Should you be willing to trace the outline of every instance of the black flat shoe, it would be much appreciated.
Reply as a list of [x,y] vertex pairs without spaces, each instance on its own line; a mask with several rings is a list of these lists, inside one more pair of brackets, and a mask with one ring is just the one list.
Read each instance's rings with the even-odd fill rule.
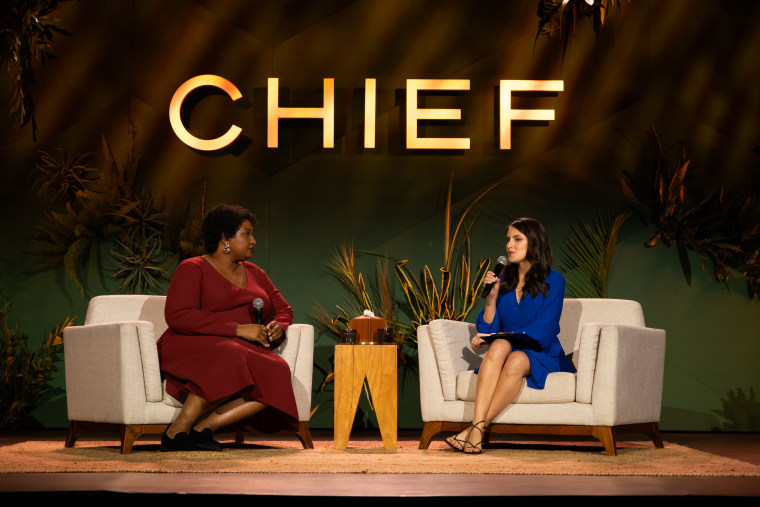
[[212,428],[206,428],[199,432],[193,429],[190,430],[189,439],[195,443],[197,450],[208,451],[222,451],[222,446],[218,441],[214,440]]
[[163,452],[186,451],[194,451],[199,449],[194,441],[190,439],[186,432],[177,433],[174,438],[169,438],[165,431],[161,438],[161,443],[160,450]]

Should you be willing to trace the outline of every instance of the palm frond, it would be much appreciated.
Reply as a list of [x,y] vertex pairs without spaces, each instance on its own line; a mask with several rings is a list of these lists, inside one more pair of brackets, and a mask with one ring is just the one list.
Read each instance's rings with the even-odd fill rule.
[[607,297],[607,285],[618,235],[621,227],[632,215],[631,211],[614,212],[610,211],[604,212],[599,211],[595,217],[590,215],[585,220],[580,218],[570,227],[570,232],[564,240],[564,255],[562,261],[563,269],[567,283],[568,293],[574,297],[589,298],[602,298]]

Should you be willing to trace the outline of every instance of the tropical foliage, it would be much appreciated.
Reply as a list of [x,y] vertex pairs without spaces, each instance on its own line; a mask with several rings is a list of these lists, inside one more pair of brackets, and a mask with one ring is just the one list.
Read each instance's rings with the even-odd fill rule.
[[70,35],[56,25],[61,21],[51,15],[58,5],[69,0],[3,0],[0,4],[0,64],[7,69],[6,79],[9,90],[10,117],[16,117],[22,127],[31,122],[33,137],[36,141],[37,127],[35,119],[35,106],[32,94],[32,90],[35,82],[34,73],[35,68],[49,59],[54,58],[52,45],[55,34]]
[[337,314],[332,316],[321,307],[317,307],[314,312],[317,322],[338,337],[341,329],[347,329],[351,319],[362,314],[365,309],[372,311],[376,315],[384,319],[391,325],[398,326],[398,306],[392,295],[392,282],[388,274],[388,262],[378,261],[374,278],[368,287],[364,276],[359,270],[353,244],[340,244],[329,260],[327,268],[328,274],[338,282],[348,293],[345,301],[340,305],[336,305]]
[[44,151],[39,151],[40,159],[36,167],[39,174],[36,181],[38,194],[47,197],[54,203],[66,203],[76,198],[78,193],[84,192],[99,178],[98,171],[90,166],[89,155],[71,155],[62,148],[52,153]]
[[[372,285],[368,288],[364,276],[357,267],[353,245],[341,245],[328,265],[328,273],[336,279],[349,294],[345,307],[337,306],[338,313],[332,317],[324,308],[317,308],[314,313],[317,323],[339,336],[339,326],[346,327],[353,316],[361,315],[364,309],[369,309],[393,324],[402,343],[413,343],[417,327],[436,319],[465,320],[475,304],[491,259],[483,257],[474,272],[471,267],[471,249],[469,233],[477,218],[476,206],[491,190],[505,181],[505,176],[484,189],[465,209],[451,232],[451,211],[453,180],[450,180],[444,216],[444,261],[440,271],[440,279],[436,280],[429,266],[424,265],[418,278],[408,267],[408,260],[396,258],[386,254],[370,253],[380,257]],[[389,260],[395,262],[394,270],[401,285],[406,305],[401,305],[394,299],[392,282],[390,281],[387,264]],[[399,319],[400,312],[406,314],[411,322],[406,324]]]
[[712,412],[729,421],[723,424],[723,430],[727,431],[742,432],[754,431],[760,423],[760,404],[756,399],[753,387],[749,387],[748,395],[741,387],[735,390],[729,390],[725,397],[721,396],[722,409],[711,409]]
[[688,175],[692,165],[686,154],[686,147],[681,144],[677,159],[672,170],[668,154],[664,149],[653,126],[651,132],[654,157],[646,160],[643,178],[638,179],[624,170],[621,181],[626,199],[645,224],[651,224],[655,230],[644,244],[649,248],[660,242],[668,247],[675,246],[686,281],[691,285],[692,273],[689,251],[695,252],[704,270],[708,261],[712,263],[715,281],[726,282],[730,278],[732,269],[741,272],[746,280],[750,298],[760,297],[760,212],[757,205],[757,190],[749,186],[741,186],[727,191],[722,187],[711,192],[705,197],[702,191],[689,183]]
[[605,212],[599,211],[596,216],[590,214],[586,219],[580,218],[570,227],[570,231],[564,240],[564,254],[562,260],[563,272],[566,280],[567,296],[585,298],[607,298],[607,283],[611,269],[613,256],[619,232],[622,226],[633,213],[629,211],[622,211],[618,212],[610,211]]
[[[564,59],[570,37],[576,33],[576,22],[584,18],[590,18],[594,32],[598,35],[600,28],[606,20],[610,11],[616,4],[616,0],[539,0],[538,4],[537,15],[539,19],[536,40],[542,35],[552,39],[561,39],[563,46],[562,58]],[[620,8],[621,1],[617,0],[617,7]]]
[[[437,284],[432,271],[427,265],[423,266],[419,277],[415,277],[407,266],[407,259],[396,262],[395,270],[402,287],[411,316],[413,332],[419,326],[436,319],[465,320],[476,303],[486,273],[490,264],[490,258],[482,258],[475,273],[471,268],[471,249],[469,232],[476,221],[480,210],[476,206],[492,189],[506,181],[505,176],[487,187],[470,203],[459,218],[451,234],[451,214],[453,179],[449,183],[444,219],[444,262],[441,268],[440,284]],[[470,217],[470,213],[475,213],[475,217]]]
[[[399,303],[393,296],[394,291],[393,282],[389,274],[388,257],[379,259],[372,277],[368,282],[359,269],[353,244],[340,244],[328,261],[327,273],[339,283],[346,291],[346,297],[340,305],[336,305],[336,313],[331,314],[321,306],[316,306],[312,311],[312,317],[319,329],[339,340],[341,330],[348,329],[352,318],[362,315],[365,309],[372,311],[375,315],[384,319],[393,330],[393,335],[398,347],[398,358],[403,380],[407,379],[409,374],[416,371],[415,362],[409,358],[409,353],[413,354],[416,342],[410,326],[399,321]],[[330,356],[326,366],[315,363],[315,367],[323,376],[312,416],[326,400],[320,399],[325,390],[334,380],[334,356]],[[371,398],[367,395],[367,401],[372,409]],[[368,394],[366,382],[364,388]]]
[[73,319],[67,317],[63,322],[59,322],[38,348],[29,348],[27,341],[27,336],[17,328],[11,329],[8,325],[9,303],[5,303],[0,309],[0,349],[3,355],[0,364],[0,429],[16,429],[35,407],[54,396],[63,393],[62,389],[51,387],[49,383],[53,373],[57,370],[56,363],[60,362],[60,355],[63,343],[63,329],[73,324]]
[[33,240],[45,268],[63,268],[84,297],[86,274],[91,273],[101,280],[104,269],[101,260],[103,247],[113,245],[108,258],[114,265],[114,277],[122,281],[121,289],[128,292],[157,292],[169,268],[179,260],[180,254],[171,255],[164,247],[163,237],[167,235],[168,215],[164,212],[165,202],[154,198],[139,178],[139,161],[136,155],[136,131],[130,122],[126,158],[121,164],[117,161],[107,140],[103,137],[103,167],[91,166],[92,155],[70,156],[60,149],[56,155],[41,151],[35,174],[35,186],[41,201],[45,203],[47,210],[42,224],[37,227]]
[[[385,320],[394,330],[395,339],[399,347],[399,360],[404,380],[409,372],[416,371],[416,364],[408,357],[416,351],[416,328],[435,319],[465,320],[476,303],[490,262],[489,258],[481,258],[476,271],[472,270],[469,232],[477,219],[477,205],[491,190],[505,181],[505,176],[487,187],[470,203],[459,218],[452,234],[451,225],[453,177],[449,183],[444,219],[443,265],[439,270],[441,274],[438,280],[433,276],[433,271],[425,264],[417,278],[408,267],[408,260],[374,252],[365,252],[379,258],[373,275],[367,279],[359,269],[353,245],[340,245],[328,263],[328,273],[345,289],[347,296],[343,304],[336,306],[337,312],[332,314],[319,305],[313,310],[312,316],[318,327],[338,339],[341,329],[347,329],[351,318],[361,315],[366,308]],[[333,381],[333,362],[331,357],[329,366],[314,365],[324,374],[319,393]],[[389,270],[389,262],[395,262],[394,271],[403,291],[403,300],[397,298]],[[314,411],[322,404],[318,403]]]

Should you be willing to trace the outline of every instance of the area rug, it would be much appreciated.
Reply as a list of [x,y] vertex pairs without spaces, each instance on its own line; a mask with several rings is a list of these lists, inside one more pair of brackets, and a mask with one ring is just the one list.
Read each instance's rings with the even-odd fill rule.
[[347,450],[334,450],[331,441],[315,442],[315,450],[304,450],[294,441],[263,441],[238,445],[229,443],[222,452],[193,452],[161,453],[156,443],[136,444],[132,454],[120,455],[117,441],[79,441],[75,448],[65,449],[60,441],[24,441],[0,447],[0,473],[89,472],[204,473],[253,473],[454,474],[588,475],[603,476],[635,475],[656,476],[760,476],[760,466],[669,443],[662,449],[654,449],[650,443],[625,442],[620,444],[617,456],[606,456],[597,444],[546,442],[533,443],[517,442],[501,442],[493,444],[480,455],[471,456],[452,451],[441,442],[434,442],[429,450],[418,450],[415,442],[399,442],[399,448],[394,451],[386,451],[375,442],[352,442]]

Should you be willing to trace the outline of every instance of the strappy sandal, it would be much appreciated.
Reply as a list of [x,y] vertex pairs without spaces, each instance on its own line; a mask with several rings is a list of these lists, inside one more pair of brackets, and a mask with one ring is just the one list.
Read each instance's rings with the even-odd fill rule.
[[[477,422],[471,425],[471,427],[478,430],[481,435],[481,439],[477,442],[473,444],[469,440],[469,433],[468,435],[468,439],[463,445],[462,451],[466,454],[482,454],[482,445],[484,438],[485,434],[484,432],[486,427],[485,420]],[[482,423],[484,424],[483,429],[479,428],[478,425]]]
[[450,447],[456,451],[463,452],[464,446],[468,440],[458,439],[456,434],[445,439],[445,443]]
[[[468,443],[467,439],[462,439],[457,438],[458,433],[445,439],[445,443],[454,450],[462,452],[464,451],[464,446]],[[467,429],[468,431],[466,438],[468,438],[472,428],[475,427],[472,423]],[[481,421],[475,424],[480,424],[480,422],[484,422],[486,421]]]

